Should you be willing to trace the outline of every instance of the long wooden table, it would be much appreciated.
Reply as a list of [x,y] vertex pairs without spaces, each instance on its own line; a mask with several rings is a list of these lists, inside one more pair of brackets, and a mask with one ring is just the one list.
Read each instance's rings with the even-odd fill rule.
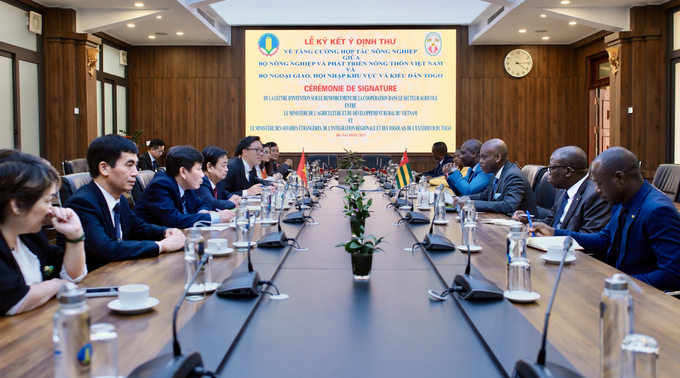
[[[181,252],[148,259],[112,263],[89,274],[80,286],[89,287],[144,283],[151,287],[150,294],[161,301],[151,312],[132,316],[113,313],[106,306],[113,298],[88,298],[93,323],[111,323],[117,326],[119,337],[119,371],[126,376],[138,365],[158,355],[170,343],[172,311],[184,287],[184,260]],[[604,279],[618,271],[577,251],[577,260],[565,268],[552,313],[549,340],[582,375],[593,378],[599,375],[599,296],[603,289]],[[52,317],[58,306],[53,298],[41,308],[17,316],[0,318],[0,377],[50,377],[53,371]],[[680,302],[641,282],[644,294],[633,293],[635,304],[635,332],[653,336],[660,344],[661,356],[659,360],[660,377],[675,377],[680,368],[680,335],[676,322],[680,315]],[[505,242],[508,227],[479,224],[479,240],[484,250],[472,256],[473,266],[502,289],[505,285]],[[557,266],[543,263],[537,250],[527,249],[532,265],[532,290],[542,295],[535,304],[512,305],[538,330],[542,330],[545,311],[557,271]],[[457,252],[428,252],[434,273],[441,277],[439,289],[451,283],[455,274],[461,273],[466,260],[465,254]],[[245,259],[245,253],[236,253],[226,257],[214,258],[213,275],[218,282],[227,277]],[[201,325],[189,320],[197,317],[203,319],[201,310],[206,303],[184,303],[179,318],[179,327],[187,330]],[[389,213],[395,211],[383,209],[386,201],[374,200],[374,220],[384,222],[384,227],[400,235],[409,231],[403,226],[391,226]],[[435,226],[435,232],[446,235],[457,244],[461,241],[460,225],[453,218],[454,213],[448,213],[451,222],[446,226]],[[402,245],[388,245],[384,260],[389,265],[394,257],[409,256]],[[328,259],[350,259],[342,249],[331,247],[339,236],[329,235]],[[338,222],[338,232],[346,232],[348,220],[340,216],[320,218],[318,222]],[[422,239],[430,226],[410,225],[414,243]],[[229,353],[238,354],[239,346],[248,345],[248,339],[236,340],[229,350],[224,364],[229,367]],[[234,241],[234,231],[230,229],[220,232],[207,232],[205,238],[224,237]],[[298,234],[299,226],[283,225],[290,237]],[[266,262],[268,255],[256,249],[254,256]],[[273,281],[289,282],[290,277],[284,273]],[[254,307],[254,314],[263,314],[268,306]],[[246,320],[243,326],[246,335],[254,330]],[[257,227],[255,236],[273,230]],[[376,273],[372,279],[377,289],[380,273]],[[496,214],[480,214],[481,219],[500,216]],[[534,357],[538,350],[537,344],[536,349],[527,351],[527,355]],[[294,264],[304,264],[305,259],[289,260]],[[321,199],[321,205],[330,204],[329,200]],[[366,186],[373,185],[368,177]],[[214,302],[225,300],[211,297]],[[469,327],[463,322],[460,327]]]

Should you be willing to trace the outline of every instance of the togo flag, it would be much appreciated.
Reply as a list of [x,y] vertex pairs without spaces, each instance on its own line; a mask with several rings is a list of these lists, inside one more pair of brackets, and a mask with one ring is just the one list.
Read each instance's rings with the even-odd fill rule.
[[413,180],[412,173],[411,169],[406,150],[405,151],[400,162],[396,177],[397,187],[400,189],[408,184]]

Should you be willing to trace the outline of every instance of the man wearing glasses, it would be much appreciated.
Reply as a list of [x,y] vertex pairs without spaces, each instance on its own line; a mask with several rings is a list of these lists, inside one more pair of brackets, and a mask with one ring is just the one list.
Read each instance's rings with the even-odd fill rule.
[[[533,222],[541,222],[557,229],[564,229],[576,232],[587,233],[597,233],[606,226],[609,221],[611,213],[611,205],[601,198],[596,191],[596,184],[588,176],[588,161],[585,152],[577,146],[566,146],[553,151],[548,169],[548,182],[558,190],[555,203],[545,219],[537,219]],[[527,223],[526,213],[517,211],[514,215],[514,219]]]
[[247,136],[238,143],[235,149],[236,153],[239,157],[231,160],[228,165],[228,172],[226,178],[219,183],[223,188],[232,195],[236,195],[244,197],[257,195],[261,193],[263,185],[272,185],[266,181],[259,178],[257,174],[257,170],[261,162],[264,151],[263,146],[258,136]]
[[150,141],[149,146],[148,152],[145,153],[139,156],[138,164],[139,170],[152,170],[157,173],[159,166],[158,161],[164,152],[165,148],[165,143],[161,139],[155,138]]

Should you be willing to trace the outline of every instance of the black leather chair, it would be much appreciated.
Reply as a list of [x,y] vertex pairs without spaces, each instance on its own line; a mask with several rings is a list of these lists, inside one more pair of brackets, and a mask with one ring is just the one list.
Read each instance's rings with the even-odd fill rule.
[[661,164],[657,169],[654,176],[652,184],[658,189],[668,196],[674,202],[679,202],[680,172],[680,165],[672,164]]
[[539,172],[543,169],[548,169],[544,166],[538,165],[525,165],[522,169],[522,171],[526,177],[535,193],[537,185],[540,181],[540,177],[538,176]]
[[539,215],[540,218],[545,218],[546,215],[554,205],[557,190],[548,181],[547,168],[539,170],[537,179],[538,183],[534,191],[535,200],[538,207]]
[[80,159],[65,160],[62,164],[64,175],[67,175],[77,173],[82,173],[89,172],[89,167],[86,158],[78,158]]
[[321,164],[325,164],[329,167],[333,168],[337,168],[338,164],[338,156],[336,155],[332,155],[328,154],[330,155],[308,155],[306,159],[310,163],[315,162],[313,161],[320,160]]
[[375,167],[376,169],[385,167],[389,164],[387,163],[393,158],[389,155],[374,155],[368,154],[370,155],[362,155],[362,159],[364,160],[364,165],[370,169]]
[[134,186],[131,192],[131,196],[134,204],[136,203],[141,196],[143,192],[155,175],[155,172],[151,170],[146,170],[144,171],[140,171],[136,177]]
[[89,172],[85,173],[77,173],[61,176],[61,180],[62,184],[58,194],[59,200],[59,204],[63,207],[65,203],[71,195],[82,186],[88,184],[92,179]]

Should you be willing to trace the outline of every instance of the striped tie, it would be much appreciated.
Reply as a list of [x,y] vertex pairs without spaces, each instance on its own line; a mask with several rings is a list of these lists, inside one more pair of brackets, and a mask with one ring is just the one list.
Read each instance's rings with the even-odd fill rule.
[[117,241],[121,241],[122,239],[121,229],[120,216],[121,216],[120,209],[120,202],[114,206],[113,211],[114,217],[115,237]]
[[186,199],[184,195],[183,194],[181,198],[182,210],[185,215],[187,213],[186,200]]

